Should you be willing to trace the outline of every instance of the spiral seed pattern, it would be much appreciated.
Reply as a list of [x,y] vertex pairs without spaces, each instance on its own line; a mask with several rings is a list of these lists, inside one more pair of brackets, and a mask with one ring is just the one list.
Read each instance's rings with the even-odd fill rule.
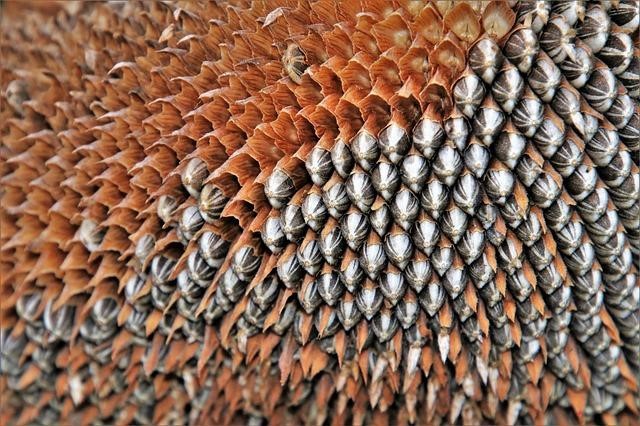
[[1,95],[0,306],[0,419],[5,424],[636,424],[639,407],[640,343],[640,73],[638,1],[524,0],[482,2],[332,1],[155,2],[6,5],[2,34]]

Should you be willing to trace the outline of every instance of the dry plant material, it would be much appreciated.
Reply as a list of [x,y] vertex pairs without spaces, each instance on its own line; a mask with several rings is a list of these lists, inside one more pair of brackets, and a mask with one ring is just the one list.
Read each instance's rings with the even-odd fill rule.
[[638,255],[640,244],[638,1],[320,1],[307,2],[3,2],[0,119],[0,383],[2,424],[638,424],[640,356]]

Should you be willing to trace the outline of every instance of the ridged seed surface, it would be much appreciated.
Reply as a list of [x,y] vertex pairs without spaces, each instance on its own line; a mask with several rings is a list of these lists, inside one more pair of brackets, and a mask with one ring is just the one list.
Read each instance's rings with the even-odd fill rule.
[[0,130],[0,300],[0,423],[5,424],[577,424],[638,424],[640,359],[640,84],[639,5],[638,0],[468,2],[290,1],[75,3],[2,3]]

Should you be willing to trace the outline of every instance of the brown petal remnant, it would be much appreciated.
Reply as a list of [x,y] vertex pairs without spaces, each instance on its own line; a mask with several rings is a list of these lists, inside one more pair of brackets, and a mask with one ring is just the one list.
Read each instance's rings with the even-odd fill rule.
[[514,12],[505,1],[495,1],[495,0],[488,3],[482,14],[482,25],[485,32],[490,36],[496,39],[501,40],[511,29],[515,22],[516,16]]
[[48,1],[2,1],[0,96],[0,418],[2,424],[458,424],[637,424],[640,368],[638,352],[639,148],[637,1],[461,0],[272,1],[72,2]]
[[434,45],[438,43],[442,39],[444,32],[442,17],[432,4],[430,2],[420,13],[415,22],[415,28],[428,42]]
[[456,36],[450,33],[441,41],[437,44],[432,54],[432,63],[442,66],[449,71],[451,75],[456,76],[465,68],[466,58],[465,52],[456,37]]
[[[461,40],[469,44],[477,39],[481,32],[479,17],[477,16],[475,11],[469,3],[465,2],[457,2],[452,8],[448,10],[444,18],[444,25],[457,36]],[[485,26],[485,31],[487,31]]]

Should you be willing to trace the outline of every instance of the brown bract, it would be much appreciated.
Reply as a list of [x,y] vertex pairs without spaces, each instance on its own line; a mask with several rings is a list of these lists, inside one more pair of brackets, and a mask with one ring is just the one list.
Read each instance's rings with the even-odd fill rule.
[[460,424],[635,424],[638,415],[637,292],[639,136],[637,6],[632,0],[580,2],[577,9],[552,1],[446,1],[382,0],[53,2],[7,0],[0,5],[0,358],[0,424]]

